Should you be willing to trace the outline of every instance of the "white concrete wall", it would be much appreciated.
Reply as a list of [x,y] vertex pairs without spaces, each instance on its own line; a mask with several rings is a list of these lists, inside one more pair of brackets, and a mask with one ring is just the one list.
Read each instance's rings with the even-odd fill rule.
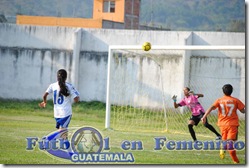
[[107,72],[107,61],[108,53],[106,52],[89,52],[85,51],[87,52],[81,52],[80,56],[79,65],[79,91],[81,94],[81,99],[86,101],[90,101],[95,100],[105,102],[106,96],[106,92]]
[[143,31],[135,30],[126,30],[100,29],[102,30],[96,29],[84,29],[82,33],[82,46],[81,50],[88,51],[97,51],[101,52],[104,51],[104,52],[108,51],[108,46],[111,45],[142,45],[145,41],[149,41],[153,45],[185,45],[184,40],[186,38],[192,33],[190,32],[182,32],[160,31],[147,31],[141,30]]
[[0,46],[3,47],[12,47],[25,48],[46,49],[71,50],[73,49],[73,34],[77,29],[73,28],[59,27],[55,27],[33,26],[22,26],[7,24],[1,24],[0,27]]
[[244,33],[226,32],[194,32],[192,38],[193,45],[245,45],[245,35]]
[[[187,44],[202,45],[245,45],[245,33],[209,32],[182,32],[160,31],[117,30],[97,29],[81,29],[57,27],[21,26],[0,24],[0,84],[3,89],[0,90],[0,98],[6,98],[29,99],[39,99],[50,83],[56,81],[56,71],[61,68],[65,68],[69,74],[68,81],[76,85],[81,94],[81,100],[86,101],[96,100],[105,102],[106,92],[108,45],[140,45],[145,41],[149,41],[155,45],[183,45]],[[196,80],[193,76],[197,74],[202,76],[207,75],[214,75],[215,72],[209,70],[213,70],[219,63],[213,63],[207,64],[204,59],[193,58],[189,59],[189,55],[207,57],[208,61],[216,61],[212,57],[223,56],[222,60],[226,65],[230,64],[228,56],[224,54],[198,52],[187,52],[184,57],[187,58],[187,63],[192,67],[184,66],[182,57],[179,57],[179,62],[174,62],[174,58],[167,59],[163,61],[164,67],[163,71],[164,88],[168,90],[166,94],[170,100],[171,94],[182,95],[182,88],[185,84],[192,86]],[[157,66],[151,66],[150,61],[144,59],[142,62],[138,60],[137,64],[143,64],[143,69],[139,69],[133,74],[138,76],[143,87],[155,91],[152,99],[156,100],[160,89],[158,82],[158,76],[150,75],[153,71],[158,72]],[[229,71],[229,74],[237,75],[235,81],[233,81],[240,93],[236,95],[243,98],[245,95],[245,78],[242,77],[245,75],[245,56],[238,55],[229,55],[232,59],[232,66],[222,66],[224,74]],[[212,88],[219,88],[221,84],[225,82],[221,80],[219,84],[210,82],[208,86]],[[207,91],[199,84],[194,89],[202,92]],[[186,78],[186,71],[189,71],[189,79]],[[208,92],[211,96],[217,93]],[[195,66],[196,62],[202,66]],[[214,78],[218,78],[216,73]],[[119,79],[123,80],[121,75]],[[78,36],[81,37],[79,42]],[[127,63],[127,67],[131,66]],[[238,70],[241,73],[237,74]]]
[[[181,79],[183,70],[183,61],[181,53],[177,55],[167,54],[159,58],[141,57],[130,57],[126,58],[120,57],[115,57],[112,59],[111,74],[111,97],[110,99],[112,103],[122,105],[129,105],[137,107],[162,108],[163,101],[162,97],[164,96],[165,101],[167,102],[167,106],[172,103],[171,98],[172,95],[175,94],[181,95],[182,90],[182,83]],[[180,87],[181,89],[175,89]]]
[[0,48],[0,77],[1,75],[0,84],[1,88],[0,95],[1,98],[27,99],[40,99],[42,95],[45,91],[50,83],[56,81],[56,73],[58,69],[63,68],[67,69],[69,73],[68,79],[70,82],[71,78],[72,52],[67,51],[51,50],[40,50],[17,48]]
[[245,59],[241,57],[241,58],[234,57],[230,58],[218,57],[210,57],[206,58],[200,57],[192,57],[191,60],[190,84],[190,85],[195,91],[203,93],[205,97],[205,102],[204,107],[207,108],[215,101],[217,97],[221,97],[223,95],[222,88],[223,85],[229,83],[233,85],[234,91],[232,95],[239,98],[245,103]]

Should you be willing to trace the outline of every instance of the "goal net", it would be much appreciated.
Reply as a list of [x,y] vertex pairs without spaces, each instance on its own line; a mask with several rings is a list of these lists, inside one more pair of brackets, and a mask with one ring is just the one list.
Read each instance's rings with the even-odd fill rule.
[[[196,93],[201,93],[205,96],[199,99],[205,110],[219,97],[223,95],[221,89],[223,85],[229,83],[233,85],[234,89],[233,96],[238,98],[245,102],[245,46],[153,46],[150,51],[143,51],[140,46],[109,46],[107,88],[106,111],[106,120],[105,127],[111,129],[123,131],[156,132],[188,133],[187,123],[191,115],[191,113],[188,108],[183,107],[175,109],[173,105],[172,96],[177,94],[177,103],[184,97],[183,92],[183,88],[187,86]],[[208,118],[210,124],[217,128],[217,111],[213,111]],[[196,127],[195,132],[203,134],[213,134],[207,129],[203,129],[203,124],[199,123],[200,126]],[[240,135],[245,133],[245,116],[239,114],[241,126]]]

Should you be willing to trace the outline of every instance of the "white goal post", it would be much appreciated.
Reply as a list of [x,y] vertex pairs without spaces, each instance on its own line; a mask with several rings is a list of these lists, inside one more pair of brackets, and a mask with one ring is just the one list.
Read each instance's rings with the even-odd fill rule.
[[[190,51],[201,50],[226,50],[233,51],[240,50],[245,50],[245,46],[243,45],[233,46],[235,45],[219,45],[215,46],[207,45],[171,45],[173,46],[167,45],[169,46],[161,45],[152,45],[151,50],[147,52],[143,51],[141,45],[110,45],[109,48],[108,54],[107,81],[106,100],[106,113],[105,124],[105,128],[108,129],[112,128],[111,123],[111,106],[112,104],[110,100],[111,92],[112,92],[111,87],[111,77],[113,72],[112,71],[112,66],[113,52],[116,50],[125,50],[123,51],[130,50],[135,50],[140,51],[145,53],[152,52],[159,50],[176,50],[187,51],[192,50]],[[167,122],[166,124],[166,131],[167,129]],[[166,115],[166,112],[163,113]],[[162,88],[163,90],[163,86],[162,84]]]

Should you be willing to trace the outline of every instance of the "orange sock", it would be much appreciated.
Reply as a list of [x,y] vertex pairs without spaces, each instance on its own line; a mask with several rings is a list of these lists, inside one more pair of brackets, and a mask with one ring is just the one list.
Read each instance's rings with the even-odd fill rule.
[[234,150],[230,150],[229,152],[230,156],[234,162],[239,163],[239,160],[236,154],[236,151]]

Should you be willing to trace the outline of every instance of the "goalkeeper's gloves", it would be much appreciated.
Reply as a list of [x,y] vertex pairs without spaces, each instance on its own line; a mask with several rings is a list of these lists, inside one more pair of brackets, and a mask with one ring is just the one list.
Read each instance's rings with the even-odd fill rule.
[[177,100],[177,95],[173,95],[173,96],[172,98],[175,103]]

